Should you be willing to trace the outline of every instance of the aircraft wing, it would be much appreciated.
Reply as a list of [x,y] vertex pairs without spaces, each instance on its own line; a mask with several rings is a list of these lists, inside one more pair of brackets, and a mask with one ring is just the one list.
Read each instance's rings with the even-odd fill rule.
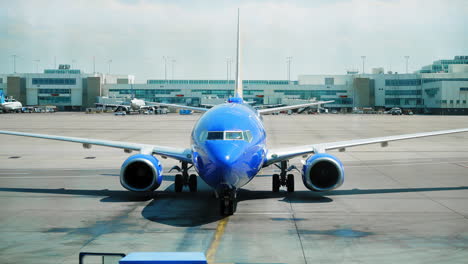
[[0,134],[30,137],[53,140],[64,141],[78,143],[82,143],[84,148],[89,148],[94,145],[117,148],[123,149],[127,151],[138,151],[144,154],[154,154],[179,160],[190,163],[192,163],[191,158],[191,149],[176,148],[144,144],[115,141],[93,139],[61,136],[41,134],[19,132],[9,131],[4,131],[0,130]]
[[196,107],[181,105],[176,104],[158,103],[152,102],[151,105],[155,105],[162,106],[178,108],[192,110],[200,112],[205,112],[209,110],[210,109],[200,107]]
[[275,112],[278,112],[286,110],[301,108],[306,107],[323,104],[335,102],[332,100],[330,101],[320,101],[303,104],[293,105],[278,107],[277,107],[262,109],[256,110],[261,114],[267,114]]
[[390,141],[395,141],[402,140],[425,137],[449,134],[465,132],[468,132],[468,128],[460,128],[462,129],[457,129],[437,131],[391,136],[362,139],[343,141],[308,145],[286,148],[281,148],[268,150],[267,156],[267,160],[263,166],[267,166],[280,161],[290,159],[297,156],[306,155],[314,153],[323,153],[329,150],[338,149],[343,152],[346,148],[351,147],[364,145],[377,143],[381,143],[381,147],[386,147]]

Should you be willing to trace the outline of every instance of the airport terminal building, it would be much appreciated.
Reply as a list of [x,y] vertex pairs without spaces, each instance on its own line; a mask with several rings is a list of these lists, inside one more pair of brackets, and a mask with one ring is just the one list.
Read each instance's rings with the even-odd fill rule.
[[[433,65],[425,66],[419,71],[410,74],[386,73],[381,68],[373,69],[372,73],[366,74],[352,72],[341,75],[300,75],[296,81],[278,80],[243,80],[244,99],[261,104],[297,104],[309,100],[335,100],[325,107],[349,113],[354,108],[370,107],[376,109],[386,109],[394,107],[410,109],[414,112],[440,114],[468,114],[468,56],[457,56],[452,60],[435,61]],[[63,67],[56,70],[47,70],[39,74],[8,74],[0,75],[0,90],[28,105],[55,105],[62,110],[83,110],[92,106],[96,103],[118,103],[127,100],[133,96],[146,101],[185,104],[195,106],[221,103],[234,94],[234,80],[175,80],[153,79],[141,84],[134,84],[134,76],[128,75],[85,74],[78,70]]]

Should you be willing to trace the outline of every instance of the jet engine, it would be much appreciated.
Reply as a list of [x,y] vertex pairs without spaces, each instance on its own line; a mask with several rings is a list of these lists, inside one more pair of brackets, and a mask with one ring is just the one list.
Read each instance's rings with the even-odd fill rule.
[[313,191],[326,191],[335,189],[341,186],[344,181],[344,169],[342,163],[335,157],[331,155],[322,153],[311,156],[307,159],[302,171],[302,177],[304,185],[309,189]]
[[152,155],[136,154],[137,155],[130,156],[122,165],[120,173],[120,181],[122,186],[128,190],[138,192],[143,192],[152,191],[158,188],[162,181],[162,173],[163,169],[158,159]]

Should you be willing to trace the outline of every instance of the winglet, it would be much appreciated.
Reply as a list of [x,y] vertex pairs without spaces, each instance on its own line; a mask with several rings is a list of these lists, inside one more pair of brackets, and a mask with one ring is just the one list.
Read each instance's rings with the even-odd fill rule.
[[240,11],[238,8],[238,15],[237,34],[237,48],[236,67],[236,79],[235,96],[242,99],[243,97],[243,91],[241,73],[240,69],[241,65],[241,59],[240,30]]

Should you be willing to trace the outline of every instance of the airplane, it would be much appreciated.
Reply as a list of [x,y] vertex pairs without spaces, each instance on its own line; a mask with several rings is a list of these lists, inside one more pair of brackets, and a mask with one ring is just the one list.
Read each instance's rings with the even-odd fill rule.
[[5,112],[20,112],[22,109],[22,103],[14,99],[10,98],[5,98],[3,91],[0,91],[0,109],[2,109],[4,113]]
[[114,104],[96,103],[95,105],[98,107],[105,107],[103,108],[110,107],[115,108],[115,112],[119,112],[123,111],[127,113],[128,114],[133,111],[138,111],[140,112],[144,110],[149,110],[153,111],[157,108],[153,105],[147,105],[145,101],[146,100],[135,98],[133,87],[132,83],[131,86],[132,93],[130,102],[125,104]]
[[[29,137],[78,143],[89,149],[93,145],[119,148],[128,153],[135,151],[140,152],[127,158],[120,167],[120,184],[129,191],[144,193],[152,193],[162,184],[163,165],[157,157],[178,159],[181,165],[172,168],[180,172],[175,175],[174,190],[180,193],[186,185],[191,192],[196,192],[198,176],[194,174],[189,175],[189,170],[193,167],[201,179],[214,189],[219,201],[220,215],[232,215],[237,209],[237,191],[252,180],[262,168],[274,165],[280,169],[281,173],[272,175],[272,192],[278,192],[281,186],[285,186],[288,192],[294,192],[295,187],[293,170],[296,166],[289,166],[289,160],[298,157],[305,158],[301,172],[303,184],[312,191],[320,192],[332,190],[341,186],[345,180],[344,167],[340,160],[326,151],[333,150],[345,151],[349,147],[378,143],[383,147],[389,146],[387,142],[416,138],[464,132],[468,132],[467,128],[409,134],[305,145],[283,148],[268,148],[266,144],[267,133],[262,122],[262,115],[285,110],[304,107],[304,104],[257,110],[244,102],[242,84],[240,73],[240,15],[238,11],[237,36],[237,46],[236,83],[234,97],[229,98],[228,102],[215,106],[209,109],[175,105],[181,108],[195,109],[204,113],[196,123],[191,134],[191,147],[183,148],[94,139],[8,131],[0,131],[0,134]],[[310,102],[308,105],[326,104],[333,101]]]
[[150,110],[154,111],[156,107],[155,106],[147,105],[145,101],[145,100],[134,98],[132,98],[128,104],[112,104],[96,103],[95,105],[98,107],[110,107],[115,108],[115,112],[125,111],[128,114],[133,111],[137,111]]

